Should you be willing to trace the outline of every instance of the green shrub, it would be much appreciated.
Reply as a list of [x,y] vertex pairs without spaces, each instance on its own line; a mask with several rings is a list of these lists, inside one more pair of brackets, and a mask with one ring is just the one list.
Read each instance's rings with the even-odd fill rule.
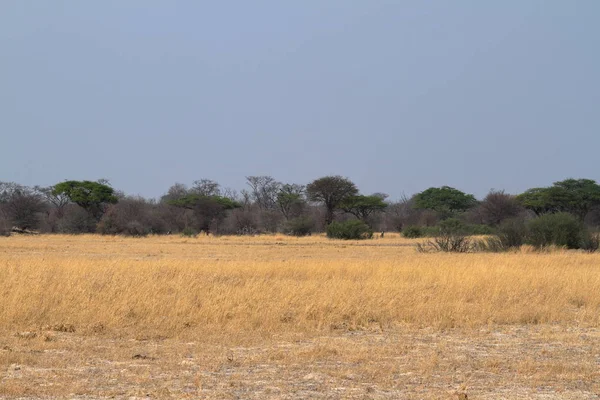
[[466,225],[460,220],[456,218],[449,218],[439,223],[439,230],[441,235],[456,235],[454,234],[466,235],[468,230]]
[[181,232],[181,236],[186,237],[196,237],[198,233],[197,231],[191,228],[187,227],[188,228],[184,228]]
[[373,232],[367,224],[359,220],[350,220],[343,222],[332,222],[327,228],[327,237],[335,239],[354,240],[367,239],[372,238]]
[[420,227],[422,233],[422,237],[434,237],[438,235],[440,231],[439,227],[437,226],[427,226],[425,227]]
[[504,249],[518,248],[527,242],[528,236],[528,229],[526,223],[521,219],[508,219],[501,223],[497,231],[497,236]]
[[402,235],[407,238],[420,238],[424,236],[425,236],[422,228],[418,226],[408,226],[402,231]]
[[300,217],[289,220],[285,225],[284,230],[285,234],[293,236],[306,236],[311,234],[314,227],[314,220],[308,217]]
[[544,215],[529,222],[528,226],[529,230],[529,236],[528,243],[538,248],[542,248],[552,245],[574,249],[580,249],[585,238],[585,228],[579,219],[571,214],[562,212],[560,213]]
[[496,233],[496,231],[491,227],[487,225],[475,224],[471,225],[467,225],[466,228],[467,233],[471,235],[492,235]]

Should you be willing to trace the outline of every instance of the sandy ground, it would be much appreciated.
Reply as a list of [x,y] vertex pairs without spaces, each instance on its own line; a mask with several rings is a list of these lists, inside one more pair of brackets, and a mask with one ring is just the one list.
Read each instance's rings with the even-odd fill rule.
[[531,325],[522,327],[492,327],[488,329],[439,331],[402,327],[382,331],[376,328],[353,332],[343,329],[318,336],[305,334],[259,337],[252,336],[232,338],[235,344],[225,347],[219,337],[164,339],[153,337],[126,338],[87,330],[70,332],[71,327],[60,326],[22,332],[4,332],[0,337],[0,397],[14,399],[52,398],[87,399],[122,398],[291,399],[303,398],[326,399],[458,399],[600,399],[600,330],[594,329]]

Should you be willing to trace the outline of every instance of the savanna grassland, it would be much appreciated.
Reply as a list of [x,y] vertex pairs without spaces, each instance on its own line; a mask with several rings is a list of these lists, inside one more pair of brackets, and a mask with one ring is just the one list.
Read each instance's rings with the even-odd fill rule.
[[600,255],[572,251],[459,254],[417,254],[413,241],[389,234],[384,238],[358,242],[332,241],[319,236],[296,238],[281,236],[183,238],[172,236],[134,238],[88,235],[76,236],[56,235],[0,238],[0,398],[247,398],[258,399],[335,398],[372,399],[388,398],[549,399],[597,399],[600,393]]

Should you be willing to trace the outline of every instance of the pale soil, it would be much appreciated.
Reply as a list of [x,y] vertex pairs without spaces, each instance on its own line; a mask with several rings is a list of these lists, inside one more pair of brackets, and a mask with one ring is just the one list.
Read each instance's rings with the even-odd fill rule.
[[80,332],[60,332],[44,329],[25,332],[4,332],[0,334],[0,398],[15,399],[51,398],[90,399],[123,398],[291,399],[304,398],[327,399],[379,399],[388,398],[411,399],[458,398],[463,392],[471,399],[600,399],[600,330],[590,328],[568,328],[544,325],[528,325],[520,327],[495,327],[473,330],[437,330],[399,327],[386,330],[338,331],[280,336],[227,338],[237,343],[228,345],[217,337],[167,339],[138,337],[133,339],[100,333]]

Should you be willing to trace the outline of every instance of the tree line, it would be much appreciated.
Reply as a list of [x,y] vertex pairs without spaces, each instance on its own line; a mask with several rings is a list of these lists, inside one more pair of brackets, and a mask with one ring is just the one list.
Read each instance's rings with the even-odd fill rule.
[[201,179],[188,186],[176,182],[158,199],[147,199],[137,196],[131,196],[113,188],[108,181],[64,181],[49,187],[30,187],[11,182],[0,182],[0,235],[15,232],[63,233],[70,234],[88,233],[117,234],[140,236],[151,234],[238,234],[281,233],[300,236],[326,231],[328,227],[339,229],[338,224],[357,220],[372,232],[401,231],[408,236],[420,234],[436,227],[458,223],[476,233],[491,233],[508,220],[532,220],[548,214],[567,213],[592,229],[600,226],[600,185],[592,179],[565,179],[547,187],[533,188],[515,196],[500,190],[492,190],[482,199],[448,186],[432,187],[414,195],[391,201],[385,193],[363,194],[350,179],[340,176],[324,176],[304,185],[280,182],[270,176],[247,176],[247,189],[237,191],[222,187],[219,183],[209,179]]

